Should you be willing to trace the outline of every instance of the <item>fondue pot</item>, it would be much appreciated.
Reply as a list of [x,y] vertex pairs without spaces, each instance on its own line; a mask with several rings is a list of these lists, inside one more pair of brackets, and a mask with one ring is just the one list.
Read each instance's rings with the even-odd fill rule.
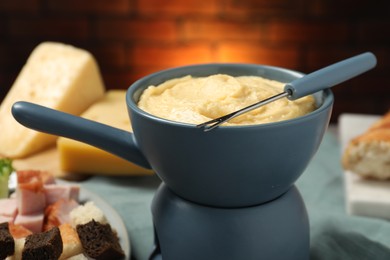
[[[318,108],[308,114],[297,118],[279,122],[246,126],[220,126],[212,131],[206,132],[192,124],[171,121],[151,115],[139,108],[137,103],[142,93],[148,86],[160,84],[170,79],[191,75],[195,77],[207,76],[215,74],[227,74],[233,76],[258,76],[287,83],[302,77],[301,73],[277,67],[246,64],[204,64],[175,68],[155,73],[139,80],[129,87],[125,98],[134,134],[105,125],[26,102],[17,102],[13,107],[13,116],[22,124],[33,129],[74,139],[93,145],[126,159],[143,167],[152,168],[163,182],[156,193],[152,203],[152,210],[155,238],[155,247],[152,251],[150,259],[282,259],[309,259],[309,231],[308,218],[304,204],[294,183],[303,172],[318,148],[330,119],[333,102],[333,95],[330,89],[321,90],[313,94]],[[372,54],[365,57],[362,66],[363,71],[375,65],[375,58]]]

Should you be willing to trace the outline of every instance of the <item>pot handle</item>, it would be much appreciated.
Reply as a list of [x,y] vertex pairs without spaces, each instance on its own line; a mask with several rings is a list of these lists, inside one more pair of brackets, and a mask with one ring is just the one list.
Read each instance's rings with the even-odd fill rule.
[[69,138],[86,143],[104,150],[136,164],[142,167],[150,169],[150,164],[138,148],[134,135],[129,132],[103,124],[56,110],[28,102],[18,101],[12,107],[12,115],[19,123],[27,127],[38,131]]

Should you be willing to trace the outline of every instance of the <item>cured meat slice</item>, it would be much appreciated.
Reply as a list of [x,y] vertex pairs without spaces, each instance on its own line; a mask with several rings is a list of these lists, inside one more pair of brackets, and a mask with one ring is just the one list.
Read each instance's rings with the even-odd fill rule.
[[10,232],[15,239],[23,238],[28,236],[29,235],[33,233],[22,225],[10,224],[9,223],[9,228]]
[[19,225],[21,225],[32,232],[35,233],[41,232],[42,230],[44,218],[44,214],[42,213],[37,213],[39,214],[30,215],[26,215],[18,214],[15,219],[14,224]]
[[26,215],[33,214],[37,214],[43,212],[45,208],[46,204],[46,199],[43,187],[43,183],[40,171],[17,171],[17,178],[18,182],[16,191],[17,195],[18,203],[18,208],[19,214]]
[[17,200],[13,198],[8,198],[4,199],[0,199],[0,216],[11,217],[13,220],[16,216],[18,211],[17,203]]
[[79,204],[74,200],[68,200],[62,199],[50,205],[46,208],[45,213],[45,217],[43,231],[49,230],[55,226],[59,226],[66,223],[71,223],[70,214],[71,211],[75,208],[79,206]]
[[46,198],[46,204],[49,205],[54,203],[62,199],[68,200],[71,199],[77,201],[78,201],[79,194],[80,188],[78,185],[71,185],[51,184],[47,184],[49,185],[44,185],[44,191]]

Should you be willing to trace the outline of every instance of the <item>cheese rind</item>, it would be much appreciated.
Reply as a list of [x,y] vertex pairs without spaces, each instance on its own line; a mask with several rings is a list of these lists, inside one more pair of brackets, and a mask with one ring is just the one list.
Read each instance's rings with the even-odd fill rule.
[[12,158],[22,158],[42,150],[50,145],[54,145],[57,137],[32,130],[20,125],[11,115],[11,107],[17,101],[27,101],[72,114],[79,115],[93,103],[103,96],[105,89],[98,66],[94,58],[89,52],[72,46],[59,43],[49,42],[44,42],[37,46],[31,54],[4,100],[0,107],[0,155]]
[[[81,142],[66,138],[60,137],[57,141],[57,147],[59,155],[60,167],[62,171],[73,173],[102,174],[100,175],[149,175],[153,173],[151,170],[145,169],[123,159],[97,148]],[[109,90],[103,98],[87,109],[81,116],[85,118],[109,125],[127,131],[132,131],[130,121],[127,112],[125,98],[126,90]]]

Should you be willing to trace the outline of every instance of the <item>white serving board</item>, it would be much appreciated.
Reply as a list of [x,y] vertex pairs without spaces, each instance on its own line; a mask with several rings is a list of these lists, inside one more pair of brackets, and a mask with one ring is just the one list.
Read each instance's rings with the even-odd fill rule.
[[[360,177],[352,172],[346,171],[345,174],[345,187],[347,212],[352,215],[381,218],[390,220],[390,181],[367,180]],[[342,114],[339,119],[339,131],[342,150],[341,152],[343,153],[349,141],[353,138],[363,133],[376,121],[380,118],[379,116],[354,114]]]

